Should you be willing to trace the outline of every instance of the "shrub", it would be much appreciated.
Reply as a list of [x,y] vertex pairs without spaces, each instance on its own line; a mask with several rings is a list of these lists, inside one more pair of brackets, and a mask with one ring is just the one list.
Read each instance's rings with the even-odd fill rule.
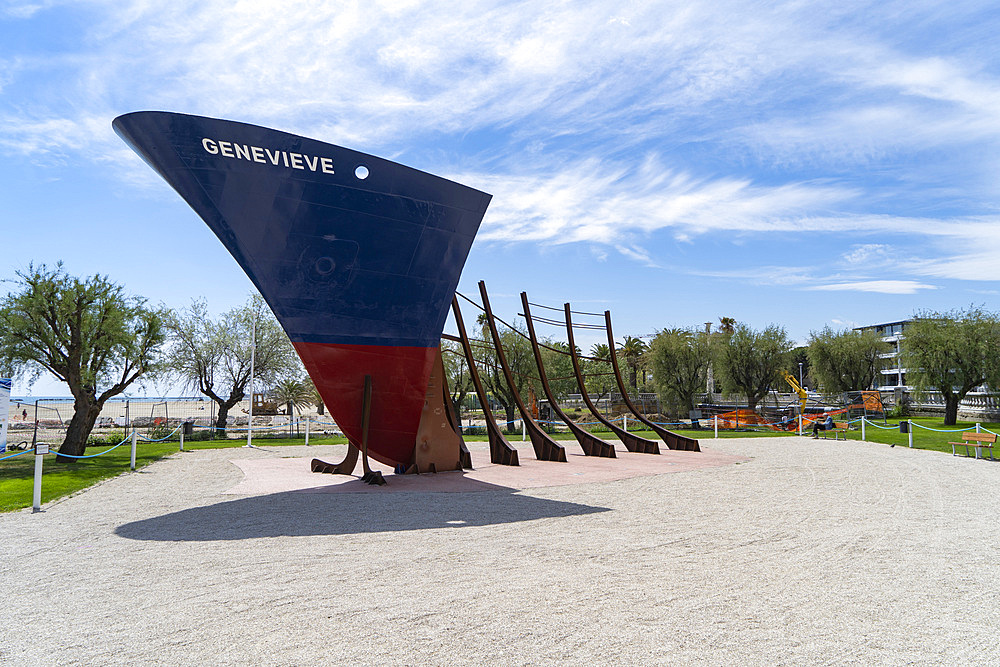
[[106,445],[110,446],[117,445],[129,436],[125,431],[110,431],[99,434],[90,436],[87,441],[87,446],[102,446]]

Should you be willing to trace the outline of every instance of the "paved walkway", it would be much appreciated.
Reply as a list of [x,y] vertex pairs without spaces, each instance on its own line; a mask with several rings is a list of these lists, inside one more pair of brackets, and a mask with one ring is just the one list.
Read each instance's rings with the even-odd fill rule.
[[593,462],[524,465],[521,482],[472,480],[488,489],[448,493],[429,492],[447,474],[420,476],[421,488],[384,492],[326,492],[290,467],[314,455],[336,461],[343,447],[206,450],[176,455],[46,507],[46,512],[0,514],[0,664],[512,664],[997,664],[1000,660],[996,555],[1000,539],[1000,465],[931,452],[794,437],[704,441],[706,467],[680,465],[699,454],[672,452],[655,463],[658,474],[545,486],[525,482],[542,465],[594,476]]

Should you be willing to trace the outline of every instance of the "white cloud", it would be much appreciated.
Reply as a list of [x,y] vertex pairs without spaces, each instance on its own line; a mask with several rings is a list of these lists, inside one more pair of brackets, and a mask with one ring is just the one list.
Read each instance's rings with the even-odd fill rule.
[[1000,105],[1000,83],[987,76],[976,77],[959,65],[938,57],[931,57],[913,60],[897,60],[879,65],[875,70],[874,82],[898,88],[907,95],[958,104],[972,111],[995,117],[996,108]]
[[[869,181],[893,169],[890,195],[904,184],[928,181],[927,167],[888,161],[900,151],[938,150],[965,157],[964,146],[977,141],[983,155],[993,155],[1000,136],[1000,82],[977,51],[911,56],[895,35],[900,15],[942,18],[937,4],[845,3],[819,12],[807,4],[787,3],[761,8],[740,3],[626,4],[590,0],[567,4],[473,0],[443,9],[417,2],[331,3],[179,0],[175,3],[90,1],[85,6],[105,19],[85,29],[78,52],[5,54],[0,82],[10,103],[0,106],[0,150],[44,163],[83,162],[116,165],[131,184],[138,177],[109,125],[116,113],[145,108],[161,108],[262,123],[374,152],[419,154],[419,168],[453,173],[458,180],[495,194],[480,236],[481,241],[590,244],[599,259],[611,249],[649,265],[657,263],[650,239],[659,233],[691,246],[709,234],[737,243],[755,234],[897,234],[930,240],[924,258],[895,264],[895,270],[941,278],[992,279],[1000,240],[989,228],[1000,220],[982,215],[995,200],[963,202],[971,212],[950,217],[893,212]],[[886,243],[855,243],[846,253],[836,249],[851,272],[889,261],[898,252]],[[841,282],[815,288],[926,289],[932,287],[915,281],[862,281],[846,274]],[[5,14],[39,21],[52,1],[7,3]],[[755,178],[754,164],[816,164],[808,176],[779,170]],[[777,274],[789,284],[813,285],[808,270]],[[965,181],[938,184],[963,198]],[[469,135],[502,135],[485,148]],[[969,169],[990,175],[973,156]],[[844,163],[862,166],[847,179]],[[463,147],[439,149],[439,142]]]
[[893,259],[892,250],[890,247],[884,244],[861,244],[852,246],[851,250],[842,256],[847,263],[853,265],[859,265],[863,264],[867,265],[878,264],[884,266],[884,263]]
[[[24,155],[43,163],[56,161],[60,162],[75,156],[76,152],[92,144],[95,136],[112,134],[108,115],[94,114],[71,119],[62,117],[47,117],[33,118],[26,115],[0,117],[0,146],[9,152]],[[97,155],[98,160],[105,156]]]
[[773,265],[763,265],[750,268],[722,270],[708,270],[696,269],[690,272],[698,276],[747,282],[753,284],[760,284],[777,285],[793,287],[814,283],[816,280],[810,268],[804,267]]
[[6,3],[6,6],[0,8],[0,15],[15,19],[28,19],[40,11],[46,8],[52,4],[47,2],[18,2],[14,1]]
[[922,290],[938,289],[935,286],[910,280],[866,280],[868,281],[846,282],[823,285],[818,285],[806,288],[810,290],[825,291],[848,291],[871,292],[890,294],[914,294]]
[[[789,58],[807,42],[799,33],[808,26],[794,11],[776,10],[766,20],[737,3],[727,8],[706,4],[636,6],[623,13],[620,4],[593,1],[557,6],[529,2],[471,1],[439,11],[424,4],[213,2],[178,1],[169,5],[145,1],[109,3],[107,20],[87,34],[91,56],[58,63],[62,89],[73,98],[93,98],[143,100],[144,108],[168,108],[260,122],[278,121],[294,130],[326,129],[334,141],[353,139],[368,144],[417,132],[458,132],[495,125],[508,126],[528,117],[538,117],[545,132],[556,135],[598,132],[606,135],[662,132],[665,110],[688,116],[704,104],[729,103],[759,88],[769,75],[795,65]],[[652,113],[661,119],[644,131],[638,126]],[[56,106],[66,99],[61,94],[45,101]],[[80,109],[69,108],[65,116],[73,120]]]
[[810,211],[827,209],[856,195],[853,191],[831,185],[798,183],[762,188],[742,179],[698,179],[663,165],[659,159],[649,155],[641,164],[627,165],[591,159],[555,166],[551,170],[537,169],[530,175],[463,173],[454,178],[495,195],[479,238],[500,241],[527,240],[563,243],[582,241],[610,244],[670,228],[680,241],[712,231],[765,232],[831,228],[828,220],[813,222],[807,216]]
[[[711,232],[750,234],[785,232],[801,234],[811,232],[919,235],[965,242],[971,248],[980,246],[988,235],[988,243],[1000,245],[1000,217],[943,218],[899,216],[849,212],[865,196],[860,190],[822,182],[802,182],[768,186],[733,178],[699,179],[665,165],[656,156],[648,156],[641,163],[631,165],[588,158],[576,163],[553,164],[548,170],[538,161],[530,173],[512,175],[500,169],[497,173],[462,172],[451,177],[495,195],[479,238],[506,241],[528,240],[561,243],[584,241],[603,243],[669,229],[678,240],[684,241]],[[884,243],[856,244],[841,257],[849,264],[900,261],[900,251]]]

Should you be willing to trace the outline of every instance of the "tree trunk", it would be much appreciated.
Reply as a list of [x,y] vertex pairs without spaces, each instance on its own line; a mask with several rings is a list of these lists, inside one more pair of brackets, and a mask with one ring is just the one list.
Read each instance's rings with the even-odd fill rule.
[[[86,442],[102,409],[102,405],[86,398],[77,398],[74,405],[75,409],[68,428],[64,441],[60,447],[58,453],[73,456],[83,456],[86,448]],[[74,460],[67,457],[58,457],[56,461],[70,461]]]
[[219,408],[215,426],[216,426],[216,433],[221,434],[224,438],[227,427],[228,411],[235,405],[244,397],[241,393],[238,397],[232,396],[224,401],[218,401]]
[[457,428],[458,428],[460,433],[463,425],[462,420],[461,401],[464,395],[456,401],[453,396],[449,396],[452,402],[452,410],[454,414]]
[[319,416],[323,416],[325,414],[324,409],[325,411],[325,407],[323,402],[321,402],[317,404],[316,403],[317,413]]
[[749,411],[753,412],[756,410],[756,406],[759,401],[759,398],[748,396],[748,407]]
[[957,394],[948,394],[944,395],[945,401],[945,409],[944,426],[954,426],[957,422],[957,411],[959,406],[960,398]]
[[462,424],[462,408],[461,410],[462,403],[468,392],[469,391],[463,391],[458,394],[456,399],[455,394],[450,394],[449,396],[452,402],[453,411],[455,415],[457,425],[461,430]]
[[215,426],[217,430],[225,431],[227,425],[228,413],[231,406],[227,403],[219,403],[219,408],[216,420]]
[[507,432],[513,432],[514,428],[515,414],[515,409],[513,405],[505,405],[505,411],[507,423]]

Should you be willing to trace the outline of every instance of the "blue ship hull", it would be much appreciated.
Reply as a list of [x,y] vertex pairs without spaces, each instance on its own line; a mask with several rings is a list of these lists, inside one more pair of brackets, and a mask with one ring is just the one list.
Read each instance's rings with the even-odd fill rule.
[[491,196],[459,184],[366,154],[295,135],[248,124],[167,112],[139,112],[114,119],[114,130],[189,203],[224,244],[266,300],[290,338],[334,418],[353,442],[359,443],[364,375],[372,375],[373,393],[368,452],[389,465],[410,465],[426,387],[449,307],[463,267]]

